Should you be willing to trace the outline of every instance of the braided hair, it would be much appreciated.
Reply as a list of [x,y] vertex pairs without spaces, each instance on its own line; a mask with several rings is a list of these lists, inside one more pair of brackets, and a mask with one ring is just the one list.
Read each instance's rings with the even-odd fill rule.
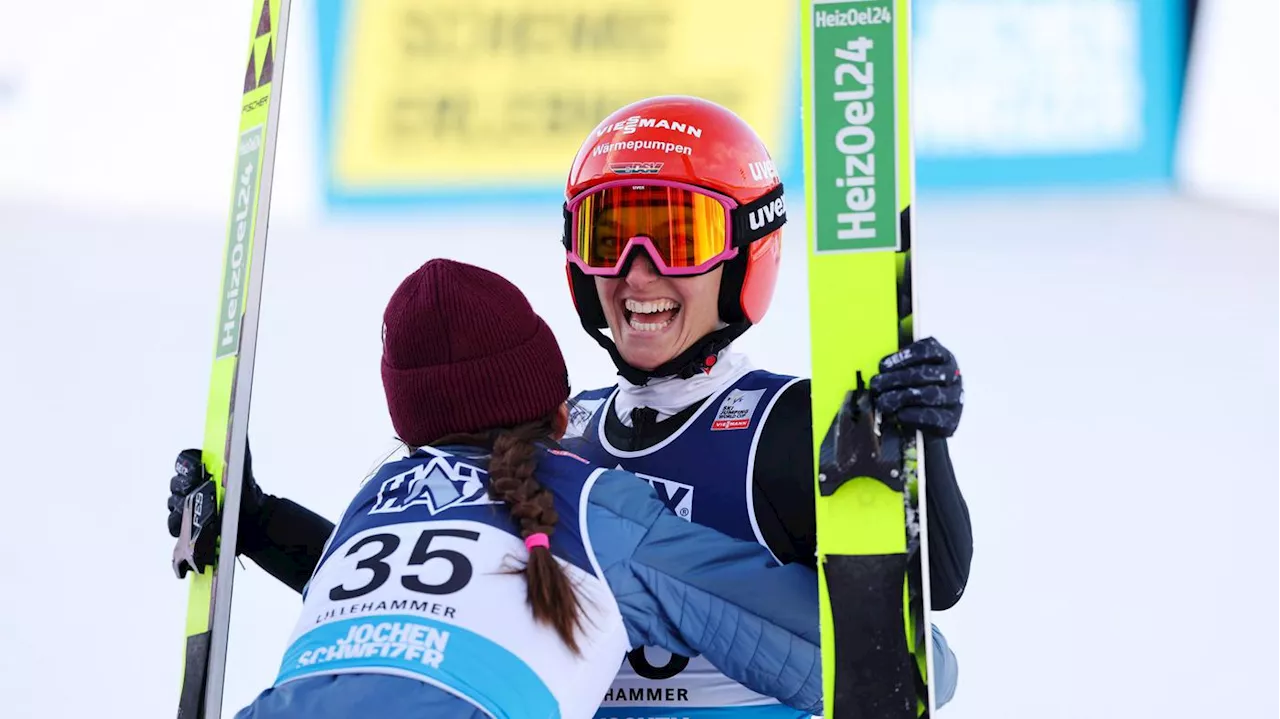
[[[519,524],[522,539],[542,532],[549,537],[554,533],[558,518],[551,492],[541,485],[533,474],[537,463],[535,442],[555,436],[555,414],[541,419],[482,435],[452,435],[438,440],[432,444],[480,444],[492,447],[488,470],[490,476],[489,495],[507,506],[512,519]],[[525,566],[514,573],[524,574],[527,586],[527,602],[536,621],[552,627],[574,654],[580,654],[576,634],[582,627],[583,611],[580,599],[565,570],[547,547],[534,545],[530,550]]]

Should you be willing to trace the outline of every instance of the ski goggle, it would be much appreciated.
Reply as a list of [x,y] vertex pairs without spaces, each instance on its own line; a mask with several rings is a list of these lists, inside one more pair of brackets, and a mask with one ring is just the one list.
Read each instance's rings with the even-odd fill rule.
[[585,274],[595,276],[617,276],[623,273],[633,249],[643,248],[661,275],[678,276],[699,275],[738,255],[740,249],[780,228],[785,222],[785,206],[780,185],[748,205],[740,205],[728,196],[684,183],[636,178],[605,182],[571,199],[565,206],[564,242],[569,260]]

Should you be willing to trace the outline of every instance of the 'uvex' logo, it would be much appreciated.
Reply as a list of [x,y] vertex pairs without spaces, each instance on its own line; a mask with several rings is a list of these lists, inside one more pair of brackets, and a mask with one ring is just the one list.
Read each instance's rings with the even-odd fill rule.
[[784,197],[778,197],[772,202],[754,210],[749,215],[749,224],[751,229],[758,230],[773,222],[777,219],[785,216],[786,210]]

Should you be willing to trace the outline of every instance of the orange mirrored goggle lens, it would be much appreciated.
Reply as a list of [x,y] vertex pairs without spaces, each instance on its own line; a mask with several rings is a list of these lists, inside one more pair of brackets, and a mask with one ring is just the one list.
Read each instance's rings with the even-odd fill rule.
[[728,215],[725,206],[715,198],[683,188],[656,186],[617,186],[603,189],[584,198],[577,208],[576,227],[576,252],[587,265],[594,268],[612,268],[616,266],[630,239],[637,236],[649,238],[668,269],[694,268],[716,259],[726,248]]

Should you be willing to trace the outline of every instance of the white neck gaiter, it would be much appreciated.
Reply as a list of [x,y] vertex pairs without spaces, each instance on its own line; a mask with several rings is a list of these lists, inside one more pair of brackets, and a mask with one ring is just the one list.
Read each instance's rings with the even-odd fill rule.
[[721,391],[743,375],[755,369],[747,356],[737,352],[730,346],[720,352],[710,372],[701,373],[686,379],[673,376],[652,379],[644,386],[634,385],[622,377],[618,377],[619,390],[614,403],[615,413],[624,426],[631,426],[631,411],[638,407],[648,407],[658,412],[658,421],[671,417],[695,403]]

